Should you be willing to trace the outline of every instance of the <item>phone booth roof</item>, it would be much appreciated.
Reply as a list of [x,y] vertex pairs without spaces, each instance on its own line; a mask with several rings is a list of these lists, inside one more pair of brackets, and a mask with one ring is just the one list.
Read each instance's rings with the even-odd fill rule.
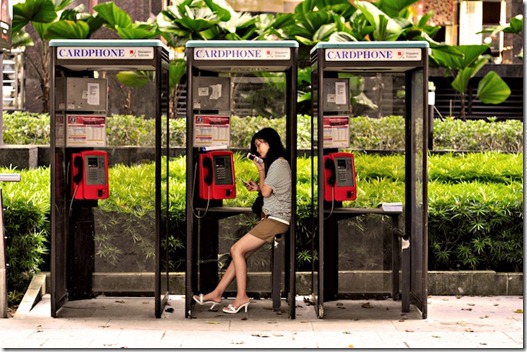
[[221,40],[191,40],[186,43],[186,49],[194,52],[190,55],[186,54],[190,64],[201,69],[219,72],[244,72],[267,71],[283,71],[296,64],[295,60],[297,56],[291,55],[292,49],[296,50],[299,46],[298,42],[291,40],[269,41],[243,41]]
[[80,40],[76,39],[54,39],[50,41],[49,46],[57,48],[57,64],[72,70],[80,71],[87,70],[156,70],[155,52],[154,48],[159,47],[161,50],[161,60],[168,63],[169,59],[169,51],[165,44],[159,40],[155,39],[143,40],[119,39],[115,40],[105,39],[84,39]]
[[[420,67],[424,67],[426,61],[424,56],[428,55],[429,43],[424,41],[379,41],[375,42],[325,42],[316,44],[310,51],[311,58],[311,62],[320,61],[324,61],[326,70],[333,71],[358,72],[404,72],[408,70]],[[321,51],[325,52],[323,57],[319,57]]]
[[269,47],[285,47],[294,48],[299,47],[298,42],[293,40],[267,41],[262,40],[248,41],[221,40],[190,40],[186,43],[186,47],[193,47],[200,48],[204,47],[223,48],[228,48],[232,47],[237,48]]

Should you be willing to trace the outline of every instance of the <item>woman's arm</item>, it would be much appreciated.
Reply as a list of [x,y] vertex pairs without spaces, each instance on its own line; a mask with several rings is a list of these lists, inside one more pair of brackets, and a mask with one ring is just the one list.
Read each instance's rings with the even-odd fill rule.
[[265,184],[265,172],[263,166],[261,168],[259,164],[258,168],[259,174],[259,189],[263,197],[269,197],[273,191],[271,187]]

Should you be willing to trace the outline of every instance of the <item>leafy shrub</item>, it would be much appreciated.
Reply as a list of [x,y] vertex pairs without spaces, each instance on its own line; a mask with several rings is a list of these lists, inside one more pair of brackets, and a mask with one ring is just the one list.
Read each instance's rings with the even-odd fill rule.
[[[434,154],[429,156],[429,268],[436,270],[465,269],[491,269],[499,271],[521,271],[523,263],[523,186],[522,124],[517,121],[496,122],[466,121],[447,119],[435,123],[435,149],[490,149],[517,153],[458,153]],[[20,295],[25,289],[32,275],[45,264],[50,230],[49,217],[50,191],[49,168],[23,170],[21,183],[6,183],[3,188],[9,269],[8,282],[11,296]],[[358,197],[356,202],[344,202],[344,206],[363,207],[376,207],[383,202],[404,202],[404,156],[355,152],[358,177]],[[153,180],[154,168],[152,164],[142,164],[131,167],[120,165],[110,168],[110,179],[119,181],[111,184],[111,198],[101,202],[98,211],[110,214],[115,212],[136,217],[148,216],[152,211],[154,193],[152,183],[144,182],[145,178]],[[351,119],[352,150],[375,149],[403,149],[404,122],[401,117],[374,119],[358,117]],[[170,258],[183,258],[186,232],[186,171],[185,156],[170,159],[170,237],[166,245],[173,254]],[[299,157],[297,163],[297,259],[300,267],[313,260],[311,250],[311,158]],[[49,144],[49,116],[17,113],[4,115],[4,142],[11,144]],[[154,120],[138,117],[117,115],[108,119],[109,145],[153,145]],[[281,131],[285,130],[284,119],[268,119],[260,117],[242,118],[232,116],[232,145],[248,149],[253,130],[247,131],[247,124],[255,131],[266,126],[272,126]],[[170,120],[171,145],[185,146],[186,119]],[[302,114],[298,121],[298,148],[310,148],[310,117]],[[133,239],[144,252],[145,257],[151,257],[152,246],[142,230],[128,226]],[[251,206],[255,194],[247,192],[240,182],[237,198],[225,201],[226,206]],[[99,237],[98,255],[119,261],[119,253],[108,238]],[[240,154],[235,154],[236,172],[256,180],[257,176],[251,163]],[[171,259],[170,269],[182,268],[181,262]],[[8,169],[0,172],[14,172]]]
[[9,144],[13,144],[26,145],[30,144],[37,145],[48,145],[50,142],[50,123],[49,114],[40,114],[21,112],[15,112],[11,113],[3,112],[3,133],[4,143]]
[[[21,183],[6,183],[2,185],[2,192],[4,204],[4,216],[6,243],[8,287],[10,304],[19,302],[34,274],[40,271],[46,257],[50,232],[49,213],[50,196],[49,187],[50,181],[48,168],[42,168],[35,170],[21,170]],[[12,173],[14,170],[2,169],[0,173]]]
[[[488,269],[508,271],[521,270],[523,221],[522,206],[523,159],[521,154],[482,153],[431,155],[429,161],[429,245],[430,269],[442,270],[457,269]],[[344,206],[361,207],[376,207],[383,202],[404,202],[404,155],[381,155],[356,152],[356,160],[358,179],[358,199],[354,202],[344,202]],[[150,219],[154,202],[153,182],[143,180],[153,180],[154,170],[153,164],[148,163],[131,167],[118,165],[110,169],[110,179],[120,181],[111,183],[111,197],[99,203],[98,211],[109,214],[127,214],[138,219]],[[22,209],[25,205],[39,214],[39,221],[30,222],[22,229],[22,216],[8,208],[5,215],[12,225],[8,231],[15,236],[37,233],[49,235],[49,181],[48,168],[24,172],[21,184],[7,184],[4,193],[9,197],[6,201]],[[167,244],[174,253],[170,258],[184,258],[186,227],[186,164],[185,157],[177,157],[170,160],[170,177],[169,186],[171,235]],[[297,249],[299,266],[304,265],[312,260],[311,254],[311,158],[299,157],[297,162]],[[131,238],[144,252],[145,257],[151,255],[152,246],[149,242],[148,232],[131,222],[119,230],[127,238]],[[254,200],[255,194],[244,189],[238,177],[237,198],[224,201],[225,206],[250,206]],[[119,261],[119,254],[111,239],[102,236],[97,239],[99,256]],[[258,178],[252,163],[237,152],[235,158],[236,172],[248,179]],[[181,263],[174,259],[170,266],[182,270]],[[24,210],[24,218],[32,218],[29,210]]]
[[[451,118],[434,120],[433,149],[440,151],[468,151],[481,152],[486,151],[523,152],[523,122],[515,120],[507,120],[503,122],[495,122],[492,118],[488,120],[463,120]],[[350,118],[350,148],[354,150],[404,150],[404,118],[400,116],[388,116],[383,118],[357,117]],[[155,119],[126,115],[113,115],[107,118],[107,146],[154,146],[155,134]],[[12,114],[4,113],[4,143],[9,144],[27,144],[44,145],[49,144],[49,116],[45,114],[33,114],[17,112]],[[238,117],[231,116],[231,145],[235,148],[248,148],[253,132],[265,127],[272,126],[285,138],[285,118],[270,119],[259,116]],[[298,149],[311,149],[311,117],[307,115],[298,115],[297,138]],[[186,143],[186,118],[170,119],[170,145],[176,147],[184,147]],[[162,126],[163,139],[166,139],[166,126]]]
[[464,269],[510,271],[521,271],[523,264],[523,220],[522,183],[516,182],[509,184],[492,184],[478,182],[464,182],[453,185],[434,182],[430,183],[429,216],[429,231],[430,255],[429,266],[430,270],[453,270]]
[[463,121],[458,119],[450,118],[444,120],[434,121],[434,149],[438,150],[485,151],[522,152],[523,148],[523,125],[522,121],[514,120],[507,120],[500,122],[495,122],[492,118],[488,121],[482,120]]

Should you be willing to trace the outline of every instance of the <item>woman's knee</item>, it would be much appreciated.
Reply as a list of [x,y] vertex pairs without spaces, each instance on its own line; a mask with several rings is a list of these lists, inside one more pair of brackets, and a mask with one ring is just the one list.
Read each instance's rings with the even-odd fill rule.
[[234,257],[243,256],[244,254],[241,248],[241,247],[237,241],[235,244],[234,244],[230,247],[230,251],[231,257]]

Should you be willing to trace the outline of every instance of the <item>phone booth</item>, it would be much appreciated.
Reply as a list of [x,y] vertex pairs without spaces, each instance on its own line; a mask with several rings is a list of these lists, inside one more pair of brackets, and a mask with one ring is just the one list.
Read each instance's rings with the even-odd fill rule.
[[[155,318],[160,318],[169,291],[167,250],[162,247],[168,236],[168,213],[162,213],[162,202],[168,207],[168,162],[162,163],[162,154],[168,155],[168,116],[167,111],[169,92],[169,50],[158,40],[50,40],[50,77],[51,155],[51,316],[58,317],[59,311],[68,301],[93,298],[97,295],[94,285],[97,278],[109,275],[128,275],[126,279],[152,274],[154,285],[143,289],[143,294],[152,294],[155,300],[154,310]],[[142,89],[151,93],[145,116],[155,119],[155,145],[154,170],[151,179],[142,179],[140,184],[130,184],[126,177],[113,177],[108,167],[114,164],[113,153],[107,147],[107,123],[111,113],[109,94],[123,95],[122,91],[110,89],[110,79],[114,79],[123,71],[144,71],[152,79]],[[142,204],[132,211],[113,205],[112,194],[114,188],[148,188],[151,199],[141,199]],[[141,242],[145,247],[152,248],[153,255],[142,254],[136,242]],[[116,287],[119,278],[112,276]]]
[[[244,158],[249,145],[233,146],[231,142],[231,116],[236,114],[242,118],[255,114],[254,107],[242,97],[257,87],[278,81],[285,87],[285,91],[280,97],[280,107],[276,109],[282,117],[286,115],[286,137],[284,142],[292,171],[292,185],[296,184],[296,95],[298,42],[294,41],[225,41],[219,40],[186,42],[187,72],[187,163],[186,200],[187,227],[186,302],[185,317],[192,317],[194,294],[211,292],[218,284],[220,267],[219,254],[219,233],[221,229],[221,220],[242,214],[252,214],[251,207],[230,207],[225,204],[237,196],[237,187],[243,187],[244,178],[237,178],[234,161],[237,157],[232,147],[245,149]],[[285,236],[285,284],[284,294],[289,296],[290,318],[295,318],[295,232],[296,190],[293,186],[291,204],[292,217],[289,234]],[[259,128],[247,124],[247,134],[251,137]]]
[[[391,243],[391,294],[394,300],[401,298],[403,312],[408,312],[411,301],[421,312],[424,319],[427,314],[427,258],[428,254],[427,215],[427,196],[428,108],[427,104],[428,84],[428,42],[367,42],[319,43],[311,51],[312,77],[313,131],[317,125],[319,130],[313,134],[312,144],[318,155],[318,160],[312,175],[322,175],[317,179],[318,191],[314,217],[317,222],[318,248],[318,262],[317,275],[313,275],[313,299],[318,318],[324,317],[324,303],[339,298],[339,248],[352,245],[354,238],[346,238],[346,243],[339,243],[339,221],[373,214],[390,217],[393,223]],[[353,201],[357,199],[357,190],[361,187],[356,182],[354,154],[348,151],[350,146],[349,119],[368,114],[376,117],[402,115],[405,120],[405,183],[404,212],[401,201],[400,206],[372,208],[353,208]],[[404,220],[404,231],[397,231],[399,214]],[[399,291],[399,277],[403,278]],[[384,277],[381,286],[389,278]],[[348,201],[351,206],[343,204]]]

